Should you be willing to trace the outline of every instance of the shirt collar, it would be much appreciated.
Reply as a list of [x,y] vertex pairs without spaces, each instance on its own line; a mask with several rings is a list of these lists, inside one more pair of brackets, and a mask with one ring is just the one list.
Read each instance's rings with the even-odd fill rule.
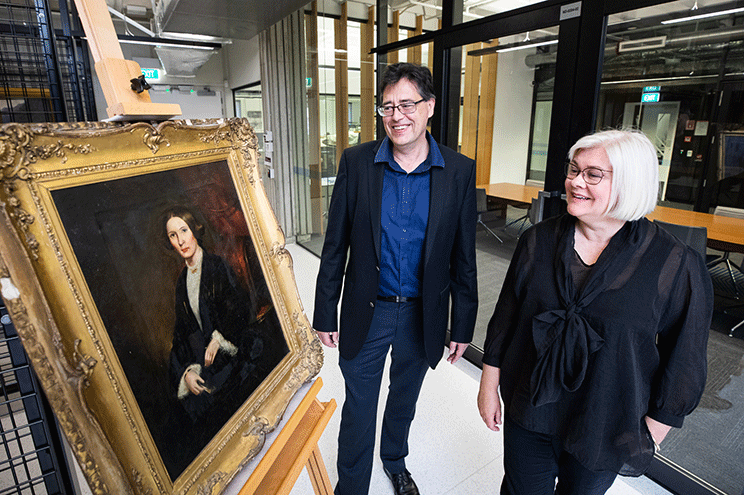
[[[424,168],[427,170],[431,167],[437,167],[444,168],[445,162],[438,145],[429,132],[427,130],[426,136],[429,146],[429,153],[424,163],[428,163],[428,166]],[[374,163],[387,163],[391,166],[397,165],[393,157],[392,150],[392,143],[387,135],[383,140],[375,156]],[[394,168],[400,168],[399,166]]]

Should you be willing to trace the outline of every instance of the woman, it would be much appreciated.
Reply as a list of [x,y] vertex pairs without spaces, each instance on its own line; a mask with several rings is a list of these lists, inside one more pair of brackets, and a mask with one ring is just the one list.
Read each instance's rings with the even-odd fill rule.
[[176,318],[170,360],[171,380],[178,399],[194,424],[206,417],[215,428],[207,428],[206,439],[210,438],[235,411],[252,390],[244,390],[247,379],[255,367],[254,361],[262,352],[262,341],[256,337],[251,327],[255,321],[248,294],[242,289],[230,267],[218,256],[205,252],[201,245],[204,228],[187,208],[178,206],[165,211],[163,227],[169,245],[184,259],[186,265],[179,277],[176,286]]
[[[640,132],[610,130],[583,137],[570,150],[565,184],[568,214],[535,225],[520,238],[493,315],[488,325],[478,403],[481,416],[488,427],[498,432],[503,420],[505,474],[501,494],[604,494],[618,474],[639,476],[647,469],[656,448],[672,426],[677,428],[700,401],[706,378],[706,346],[712,311],[712,288],[703,257],[643,217],[655,208],[658,189],[658,164],[655,146]],[[498,390],[505,404],[502,411]]]

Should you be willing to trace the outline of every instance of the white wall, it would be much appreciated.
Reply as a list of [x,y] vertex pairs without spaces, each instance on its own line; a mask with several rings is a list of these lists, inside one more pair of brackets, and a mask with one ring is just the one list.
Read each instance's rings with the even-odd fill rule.
[[235,89],[261,80],[259,48],[259,37],[257,36],[250,40],[234,40],[232,44],[226,47],[226,54],[227,68],[225,75],[226,80],[229,88]]
[[496,86],[496,95],[494,125],[493,148],[491,167],[490,183],[506,182],[524,185],[526,178],[533,90],[532,82],[534,78],[533,70],[525,65],[524,60],[528,50],[520,50],[498,54],[498,70]]

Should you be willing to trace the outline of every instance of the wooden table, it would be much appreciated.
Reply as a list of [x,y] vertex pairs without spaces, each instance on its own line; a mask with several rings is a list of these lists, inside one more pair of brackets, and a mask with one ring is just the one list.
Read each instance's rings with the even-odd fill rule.
[[[646,217],[650,220],[659,220],[680,225],[707,227],[708,247],[723,251],[744,253],[744,219],[730,217],[667,207],[657,206],[655,210]],[[532,186],[506,183],[494,183],[496,184],[480,185],[476,187],[486,189],[487,196],[503,203],[523,208],[530,205],[533,198],[537,198],[540,188]]]
[[707,227],[708,247],[723,251],[744,253],[744,219],[665,207],[657,206],[655,210],[646,217],[651,220],[659,220],[680,225]]
[[530,206],[533,198],[537,198],[538,194],[541,189],[537,187],[507,183],[494,183],[496,184],[479,185],[475,187],[485,189],[488,197],[500,202],[516,207],[525,208]]

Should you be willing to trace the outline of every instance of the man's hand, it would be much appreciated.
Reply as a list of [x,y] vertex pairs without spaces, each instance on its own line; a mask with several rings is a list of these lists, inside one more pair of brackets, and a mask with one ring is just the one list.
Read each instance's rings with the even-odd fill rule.
[[455,364],[462,356],[467,348],[469,344],[467,343],[462,343],[450,342],[449,347],[449,356],[447,357],[447,361],[452,364]]
[[338,343],[338,332],[329,332],[315,331],[321,341],[323,345],[332,348],[336,348]]

